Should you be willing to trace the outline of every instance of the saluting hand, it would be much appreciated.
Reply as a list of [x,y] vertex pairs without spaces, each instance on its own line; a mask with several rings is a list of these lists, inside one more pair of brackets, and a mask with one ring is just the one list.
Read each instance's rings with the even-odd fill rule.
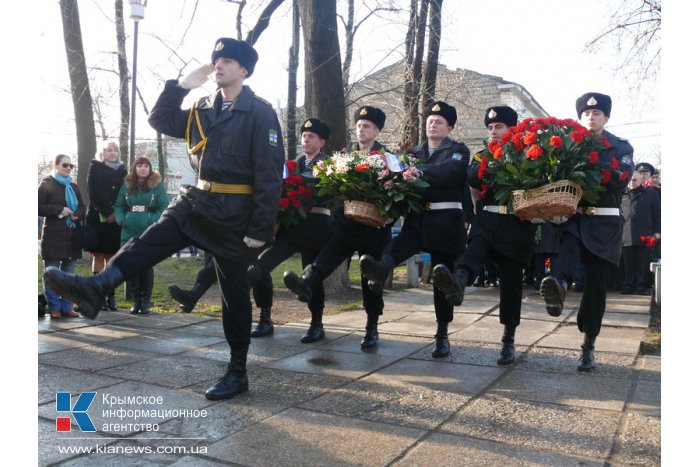
[[205,83],[209,76],[214,70],[214,64],[208,63],[197,68],[183,77],[179,79],[178,84],[181,87],[189,90],[197,88],[201,86]]

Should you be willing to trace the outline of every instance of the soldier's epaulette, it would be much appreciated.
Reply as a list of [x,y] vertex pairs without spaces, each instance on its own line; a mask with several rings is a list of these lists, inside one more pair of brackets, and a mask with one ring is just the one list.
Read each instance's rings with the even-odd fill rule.
[[476,153],[478,154],[474,154],[472,158],[472,162],[481,162],[481,156],[479,154],[481,153]]
[[272,106],[272,104],[263,98],[257,95],[255,95],[255,99],[256,99],[263,103],[267,105]]

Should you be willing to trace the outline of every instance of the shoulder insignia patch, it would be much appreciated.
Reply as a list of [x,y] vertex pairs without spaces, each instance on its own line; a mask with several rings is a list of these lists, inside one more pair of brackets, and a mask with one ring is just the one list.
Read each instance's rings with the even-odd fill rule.
[[278,142],[278,138],[277,131],[275,130],[270,129],[269,132],[269,139],[268,141],[270,146],[272,146],[276,147]]
[[463,159],[463,155],[459,153],[453,153],[452,157],[451,158],[455,160],[461,160]]

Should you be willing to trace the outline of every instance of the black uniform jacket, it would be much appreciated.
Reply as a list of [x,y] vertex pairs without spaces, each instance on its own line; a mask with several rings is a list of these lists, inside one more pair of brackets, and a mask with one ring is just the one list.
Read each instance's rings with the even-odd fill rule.
[[469,147],[445,137],[441,145],[429,156],[427,141],[413,149],[416,158],[424,162],[419,168],[423,173],[423,177],[430,185],[423,196],[426,203],[449,202],[459,202],[462,206],[462,210],[454,209],[427,210],[419,214],[412,212],[407,215],[404,225],[416,227],[421,233],[422,250],[427,251],[435,251],[459,256],[465,249],[465,210],[471,209],[471,202],[465,207],[467,188],[466,179],[470,156]]
[[[225,194],[206,192],[184,185],[180,194],[163,213],[177,221],[183,233],[190,237],[195,245],[218,256],[239,259],[240,254],[247,255],[248,249],[243,242],[244,236],[272,243],[280,195],[284,157],[283,142],[279,122],[271,105],[257,96],[245,85],[231,108],[221,112],[221,93],[199,100],[195,105],[207,141],[204,150],[200,149],[190,156],[191,163],[201,180],[220,183],[253,185],[253,195]],[[178,86],[176,80],[168,80],[149,117],[149,122],[153,128],[169,136],[185,138],[191,112],[180,108],[183,100],[189,91]],[[190,146],[193,147],[203,140],[193,114],[190,123]]]
[[632,190],[626,190],[624,196],[628,199],[623,201],[623,206],[628,206],[628,212],[622,212],[625,219],[624,233],[630,238],[623,238],[623,246],[642,245],[641,236],[650,236],[656,233],[661,233],[661,210],[660,201],[656,190],[652,187],[645,187],[641,185]]
[[[487,198],[478,200],[476,215],[472,218],[469,239],[480,236],[488,240],[492,247],[504,255],[524,265],[529,265],[530,260],[533,249],[533,233],[531,229],[531,223],[527,221],[522,221],[516,216],[512,214],[500,214],[482,210],[485,205],[498,205],[489,190]],[[478,177],[478,173],[482,152],[476,154],[468,170],[468,177],[469,185],[474,188],[479,188],[483,182]]]
[[[297,224],[292,225],[287,228],[281,226],[277,239],[286,241],[300,248],[315,250],[320,251],[328,238],[332,225],[332,216],[321,213],[314,213],[307,213],[308,218]],[[328,155],[321,152],[312,159],[305,169],[306,156],[302,155],[295,160],[300,169],[300,174],[304,181],[304,185],[308,188],[313,188],[318,179],[314,178],[312,172],[312,167],[316,164],[328,158]],[[320,197],[314,192],[313,206],[323,208],[327,197]]]
[[[597,256],[617,266],[621,255],[622,243],[623,216],[609,216],[576,214],[562,225],[562,233],[567,232],[574,234],[581,240],[585,248]],[[621,204],[622,194],[625,190],[630,178],[634,171],[633,148],[627,140],[621,139],[604,130],[602,134],[606,137],[611,146],[599,152],[599,164],[606,169],[611,169],[612,156],[616,158],[619,163],[618,171],[627,172],[627,176],[620,180],[618,175],[612,175],[610,180],[605,186],[606,190],[600,193],[600,197],[595,206],[604,207],[620,208]],[[578,205],[584,208],[591,205],[583,199]]]

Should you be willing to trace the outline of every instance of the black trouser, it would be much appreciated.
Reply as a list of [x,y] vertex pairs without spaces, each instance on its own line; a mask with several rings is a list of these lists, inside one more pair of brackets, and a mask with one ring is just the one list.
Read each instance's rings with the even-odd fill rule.
[[[313,262],[320,251],[304,248],[300,248],[290,242],[285,238],[275,240],[274,244],[260,255],[258,265],[261,270],[261,276],[257,283],[253,284],[253,295],[257,307],[261,308],[272,307],[273,299],[273,285],[271,275],[271,271],[284,261],[299,251],[301,254],[302,268]],[[311,298],[308,304],[309,311],[321,312],[323,310],[325,301],[325,290],[322,280],[318,285],[313,288]]]
[[564,232],[562,236],[558,261],[553,267],[553,276],[559,279],[563,279],[569,284],[575,279],[581,262],[585,268],[585,282],[582,297],[577,316],[578,329],[592,337],[596,337],[599,334],[606,305],[606,286],[614,265],[604,259],[597,256],[588,250],[577,237],[569,232]]
[[473,277],[482,269],[489,256],[493,257],[498,266],[498,271],[500,279],[500,289],[499,322],[505,326],[516,327],[520,324],[522,297],[522,272],[525,266],[493,248],[489,240],[481,236],[473,236],[470,240],[465,253],[456,260],[457,267],[469,270]]
[[216,274],[216,269],[214,263],[213,255],[210,253],[205,251],[204,258],[205,259],[203,267],[198,271],[196,278],[196,283],[201,285],[203,292],[207,290],[216,283],[217,279]]
[[623,288],[633,290],[644,291],[649,287],[649,282],[647,273],[651,259],[650,250],[644,245],[624,246],[622,250],[624,273],[624,279]]
[[[417,227],[410,225],[404,225],[401,231],[397,237],[393,239],[390,253],[395,266],[407,260],[412,256],[421,251],[422,243],[422,235]],[[443,293],[437,288],[433,281],[433,296],[436,319],[439,322],[452,322],[454,314],[454,307],[446,301]],[[435,265],[440,264],[444,264],[450,271],[454,271],[454,263],[456,255],[442,252],[432,251],[425,251],[431,254],[431,264]]]
[[[250,287],[247,271],[247,265],[245,261],[214,256],[214,263],[222,294],[222,321],[225,336],[232,352],[236,350],[247,350],[250,342],[250,331],[252,319],[252,307],[250,299]],[[159,221],[152,225],[139,237],[130,239],[113,257],[110,262],[122,271],[127,278],[134,277],[192,243],[191,239],[182,233],[176,221],[168,216],[162,216]]]
[[[349,258],[356,250],[360,256],[369,254],[376,258],[380,258],[385,247],[390,238],[389,228],[377,229],[376,238],[372,239],[365,238],[365,242],[356,243],[351,237],[341,231],[340,226],[334,226],[333,233],[313,263],[314,270],[324,279],[334,272],[336,268]],[[363,306],[367,314],[373,316],[382,315],[384,306],[382,295],[374,292],[370,289],[367,280],[363,277],[361,281],[363,301]]]

